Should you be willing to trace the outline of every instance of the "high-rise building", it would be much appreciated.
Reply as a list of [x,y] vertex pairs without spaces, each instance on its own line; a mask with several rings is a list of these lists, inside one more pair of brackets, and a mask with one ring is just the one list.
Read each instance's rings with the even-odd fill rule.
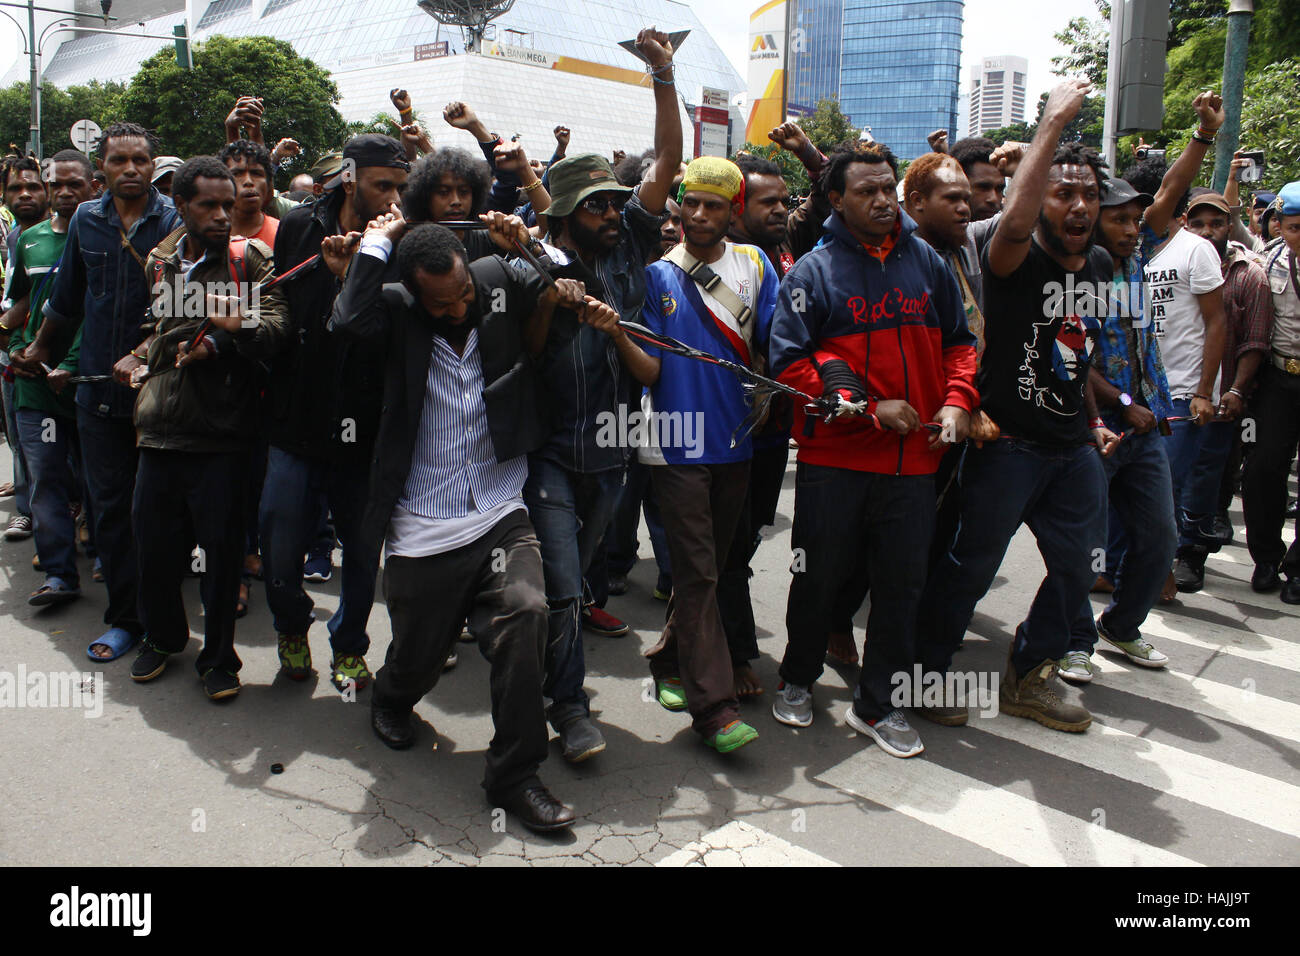
[[[869,128],[873,139],[886,143],[900,157],[912,159],[928,150],[927,135],[936,128],[956,129],[964,0],[775,0],[758,9],[770,19],[780,4],[786,7],[783,21],[786,27],[785,88],[786,114],[808,114],[821,99],[836,99],[854,126]],[[750,88],[750,98],[771,97],[771,91]],[[754,43],[762,43],[766,35],[754,34]]]
[[1026,84],[1028,61],[1024,57],[1008,56],[985,57],[981,64],[970,68],[969,107],[968,135],[979,136],[990,131],[1026,121]]

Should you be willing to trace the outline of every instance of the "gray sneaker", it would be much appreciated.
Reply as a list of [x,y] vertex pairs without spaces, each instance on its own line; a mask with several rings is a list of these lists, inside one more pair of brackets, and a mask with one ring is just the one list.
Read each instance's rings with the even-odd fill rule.
[[793,684],[781,682],[778,687],[772,712],[775,719],[784,724],[801,727],[808,727],[813,721],[812,707],[813,703],[811,693],[808,688]]
[[871,724],[857,715],[851,703],[846,714],[846,721],[853,729],[870,737],[886,752],[894,756],[902,758],[911,757],[923,752],[924,747],[917,732],[911,727],[902,711],[898,709],[893,710],[885,717]]
[[1123,653],[1131,662],[1144,667],[1156,669],[1165,667],[1169,661],[1168,657],[1157,650],[1139,634],[1134,641],[1120,641],[1103,623],[1100,617],[1095,623],[1100,637]]
[[1058,664],[1059,676],[1064,680],[1073,684],[1087,684],[1093,680],[1094,672],[1089,653],[1082,651],[1070,651]]

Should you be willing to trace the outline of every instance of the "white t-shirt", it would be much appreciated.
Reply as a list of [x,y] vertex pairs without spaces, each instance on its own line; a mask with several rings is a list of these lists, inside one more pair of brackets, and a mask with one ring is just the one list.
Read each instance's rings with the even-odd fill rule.
[[[1166,371],[1171,398],[1186,399],[1198,390],[1202,372],[1205,326],[1196,296],[1213,291],[1224,284],[1220,259],[1212,243],[1183,228],[1145,265],[1150,317]],[[1217,405],[1218,385],[1217,380],[1208,398]]]

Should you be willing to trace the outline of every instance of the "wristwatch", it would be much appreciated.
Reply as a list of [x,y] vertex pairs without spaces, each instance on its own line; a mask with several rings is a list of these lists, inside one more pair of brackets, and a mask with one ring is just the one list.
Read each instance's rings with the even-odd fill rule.
[[1130,407],[1133,403],[1132,396],[1126,392],[1120,392],[1118,396],[1118,400],[1121,406]]

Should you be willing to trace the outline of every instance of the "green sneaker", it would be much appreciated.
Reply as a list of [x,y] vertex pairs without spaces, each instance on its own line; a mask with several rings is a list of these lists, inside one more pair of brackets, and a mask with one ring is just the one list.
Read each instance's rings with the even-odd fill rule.
[[297,681],[305,680],[312,672],[312,665],[310,647],[306,634],[279,634],[278,639],[278,655],[282,671],[289,679]]
[[680,678],[665,678],[656,680],[657,698],[659,705],[670,711],[681,711],[687,708],[687,702]]
[[1139,635],[1136,640],[1125,642],[1116,640],[1114,635],[1102,622],[1100,618],[1096,622],[1099,636],[1120,651],[1132,662],[1140,666],[1156,669],[1165,667],[1169,660],[1167,656],[1155,649],[1152,645]]
[[344,693],[350,686],[359,691],[365,688],[369,683],[373,676],[369,670],[364,659],[361,655],[345,655],[335,654],[331,670],[330,680],[333,685],[340,693]]
[[755,728],[739,720],[735,720],[728,724],[719,732],[705,740],[706,745],[721,753],[727,753],[733,751],[758,738],[759,734]]

